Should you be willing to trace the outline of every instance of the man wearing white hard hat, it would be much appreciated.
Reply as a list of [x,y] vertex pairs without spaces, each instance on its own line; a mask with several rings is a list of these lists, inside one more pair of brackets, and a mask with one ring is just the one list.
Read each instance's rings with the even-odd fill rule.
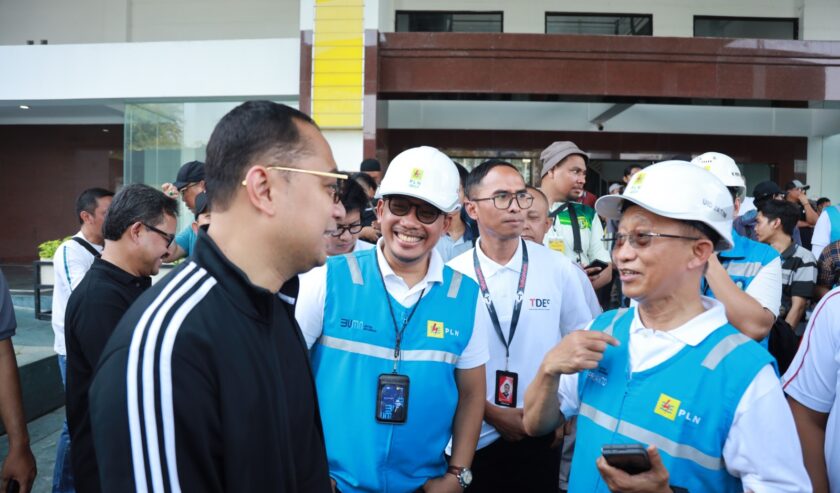
[[[653,164],[633,177],[623,195],[601,197],[595,206],[599,215],[620,220],[618,233],[612,238],[612,257],[620,274],[625,293],[639,303],[635,307],[607,312],[595,319],[588,330],[569,334],[547,354],[525,400],[525,428],[536,436],[555,427],[561,416],[578,415],[578,440],[572,464],[569,491],[700,492],[786,491],[811,492],[792,418],[767,352],[728,323],[722,303],[701,295],[697,288],[713,253],[731,248],[732,198],[724,185],[710,174],[681,160]],[[637,469],[629,474],[628,460],[633,461]],[[691,183],[692,187],[675,187],[678,182]]]
[[[780,255],[771,247],[740,235],[733,228],[731,232],[734,246],[709,258],[709,265],[701,288],[704,295],[716,298],[724,304],[728,321],[741,332],[768,347],[767,338],[780,309],[782,294],[782,273]],[[707,152],[693,159],[690,163],[708,171],[723,183],[733,198],[734,214],[738,215],[742,196],[746,187],[739,168],[731,157],[716,152]]]
[[[313,287],[299,297],[295,314],[311,351],[331,475],[339,491],[397,491],[459,492],[471,483],[471,466],[484,412],[485,364],[489,358],[485,328],[474,323],[479,290],[475,282],[445,265],[434,247],[451,222],[449,214],[459,209],[459,175],[453,162],[436,148],[422,147],[406,150],[391,161],[377,193],[377,215],[383,235],[374,249],[329,258]],[[448,464],[443,453],[451,435],[453,444]]]

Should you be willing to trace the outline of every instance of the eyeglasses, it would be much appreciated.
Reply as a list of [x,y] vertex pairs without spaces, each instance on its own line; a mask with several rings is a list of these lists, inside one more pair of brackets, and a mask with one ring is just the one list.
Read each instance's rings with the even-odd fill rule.
[[628,234],[616,234],[611,237],[607,237],[602,240],[607,243],[610,250],[621,247],[627,240],[634,249],[644,248],[650,245],[653,238],[665,238],[691,240],[698,240],[702,238],[698,237],[693,237],[677,235],[648,232],[635,232]]
[[388,198],[387,201],[389,211],[397,216],[407,216],[413,207],[417,218],[422,224],[433,224],[443,212],[433,206],[425,204],[419,204],[413,203],[407,199],[401,198]]
[[178,190],[179,194],[182,196],[185,194],[188,189],[198,184],[197,182],[192,182],[194,183],[189,183]]
[[331,234],[334,237],[340,237],[346,231],[352,234],[356,234],[360,233],[363,227],[361,223],[354,223],[347,225],[337,225],[335,232]]
[[[285,167],[275,166],[268,166],[264,169],[300,173],[324,177],[333,178],[340,180],[347,180],[348,176],[340,173],[326,172],[311,170]],[[340,196],[342,188],[340,183],[332,183],[326,186],[330,191],[331,197],[334,204],[340,203]],[[244,180],[240,184],[245,187],[248,181]]]
[[156,228],[145,223],[140,223],[145,227],[150,230],[158,234],[168,241],[166,245],[167,249],[169,248],[176,238],[174,234],[170,234]]
[[514,193],[505,192],[486,198],[468,199],[474,202],[492,200],[494,205],[498,209],[508,209],[514,200],[521,209],[527,209],[531,207],[534,197],[527,192],[520,192]]

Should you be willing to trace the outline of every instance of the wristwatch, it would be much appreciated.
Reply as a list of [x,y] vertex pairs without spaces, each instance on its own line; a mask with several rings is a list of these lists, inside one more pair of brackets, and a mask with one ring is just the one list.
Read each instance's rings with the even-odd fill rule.
[[459,483],[462,488],[467,488],[471,484],[473,477],[471,469],[466,467],[462,467],[450,465],[447,470],[447,473],[454,475],[458,479]]

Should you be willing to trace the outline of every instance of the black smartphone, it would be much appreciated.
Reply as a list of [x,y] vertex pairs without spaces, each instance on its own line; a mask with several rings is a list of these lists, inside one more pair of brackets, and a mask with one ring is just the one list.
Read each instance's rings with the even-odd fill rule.
[[645,447],[639,444],[617,444],[615,445],[606,445],[602,447],[602,454],[609,465],[615,467],[624,471],[631,475],[645,472],[651,469],[651,464]]
[[20,489],[20,485],[18,481],[10,478],[7,484],[6,493],[19,493]]
[[608,265],[608,263],[595,259],[597,260],[592,261],[589,265],[585,267],[586,269],[591,268],[597,268],[601,270],[605,269]]

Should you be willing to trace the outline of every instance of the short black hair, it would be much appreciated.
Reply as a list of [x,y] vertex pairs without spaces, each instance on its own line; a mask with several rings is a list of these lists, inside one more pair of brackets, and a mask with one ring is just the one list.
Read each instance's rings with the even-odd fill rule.
[[97,206],[97,200],[104,197],[110,197],[114,196],[114,192],[108,190],[103,188],[94,187],[83,191],[76,200],[75,207],[76,216],[80,224],[84,223],[81,217],[81,212],[87,212],[92,215],[94,213]]
[[632,170],[635,169],[643,169],[643,166],[639,164],[633,164],[625,166],[623,173],[623,177],[628,177],[632,174]]
[[318,127],[309,116],[291,107],[265,100],[245,102],[227,113],[216,125],[207,144],[205,168],[205,182],[208,198],[216,210],[223,211],[229,206],[247,171],[255,160],[268,156],[267,164],[279,164],[292,168],[296,159],[312,151],[302,138],[297,123],[302,122]]
[[471,193],[474,188],[479,185],[489,172],[496,167],[503,166],[509,167],[519,173],[519,170],[512,164],[506,161],[498,159],[491,159],[481,163],[471,171],[467,177],[464,189],[465,194],[467,198],[471,198]]
[[360,185],[366,186],[370,188],[374,191],[376,191],[377,187],[376,181],[369,175],[363,172],[356,172],[349,175],[350,180],[356,182]]
[[469,170],[467,170],[464,166],[457,162],[453,162],[457,169],[459,174],[460,182],[462,189],[466,189],[466,181],[469,174]]
[[346,212],[358,210],[360,214],[364,211],[368,204],[368,196],[360,184],[354,180],[347,180],[343,182],[340,198],[342,204]]
[[776,219],[780,219],[782,230],[788,236],[792,235],[800,215],[800,210],[798,205],[784,200],[772,199],[774,200],[768,200],[761,204],[758,210],[768,221],[772,221]]
[[163,219],[164,214],[177,217],[178,213],[178,202],[173,198],[169,197],[159,190],[144,184],[133,184],[124,187],[116,194],[106,215],[103,227],[103,235],[105,239],[115,241],[120,239],[127,229],[137,222],[141,222],[153,226],[159,224]]
[[831,201],[832,200],[827,197],[820,197],[816,202],[817,205],[820,206],[824,204],[829,204]]

